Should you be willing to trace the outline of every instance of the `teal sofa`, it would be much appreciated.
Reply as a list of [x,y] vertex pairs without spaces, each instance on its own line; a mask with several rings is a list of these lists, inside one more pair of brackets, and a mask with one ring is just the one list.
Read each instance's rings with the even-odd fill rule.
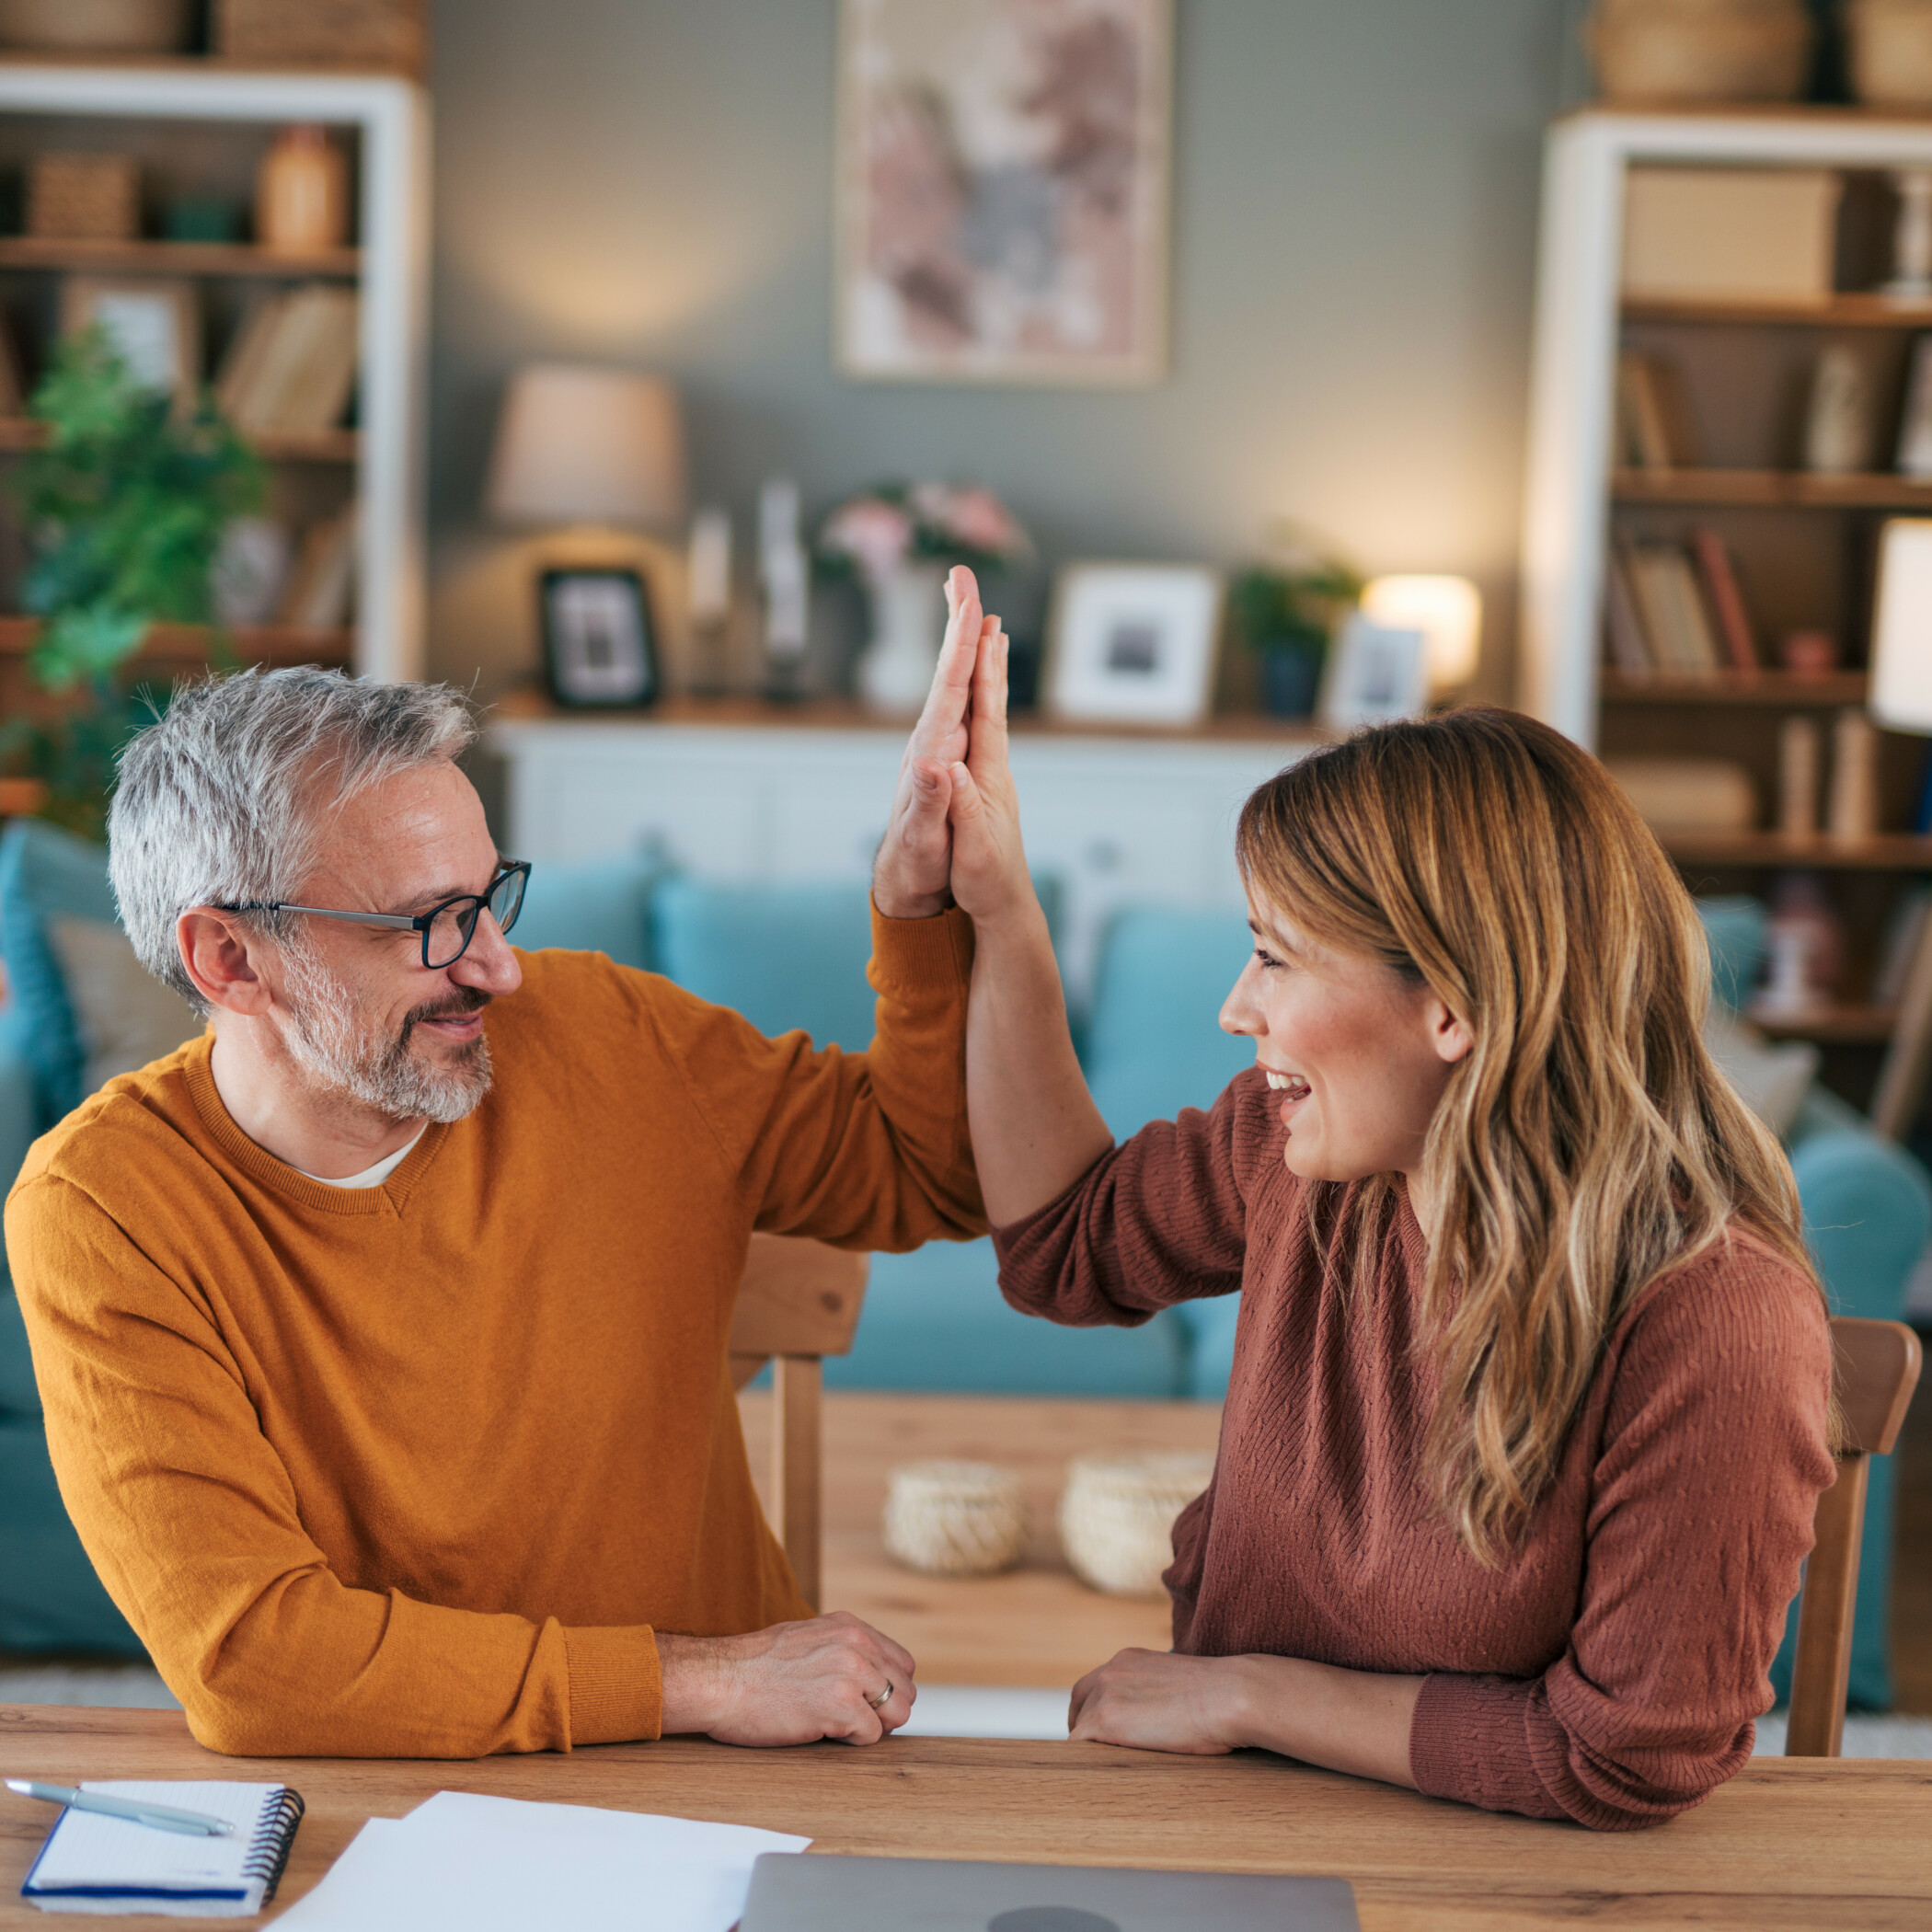
[[[703,995],[735,1006],[768,1032],[802,1025],[820,1041],[861,1046],[871,1034],[867,899],[862,886],[746,887],[654,876],[645,860],[619,857],[588,866],[535,868],[516,939],[520,946],[598,949],[625,963],[660,970]],[[878,1258],[853,1353],[826,1365],[833,1387],[982,1391],[1122,1397],[1218,1399],[1226,1386],[1237,1304],[1234,1296],[1166,1312],[1136,1329],[1066,1329],[1018,1315],[1000,1299],[990,1242],[982,1240]],[[1092,999],[1075,1036],[1094,1096],[1116,1135],[1211,1099],[1252,1054],[1217,1029],[1216,1013],[1250,943],[1239,914],[1145,908],[1121,913],[1106,935]],[[0,949],[15,995],[0,1017],[0,1168],[14,1173],[29,1141],[78,1098],[79,1041],[38,921],[52,912],[110,916],[99,853],[44,826],[15,823],[0,840]],[[57,1501],[22,1331],[10,1292],[0,1290],[0,1649],[139,1650],[100,1588]],[[1818,1266],[1841,1312],[1896,1317],[1908,1276],[1932,1229],[1932,1187],[1915,1160],[1870,1133],[1858,1116],[1826,1094],[1812,1094],[1789,1142]],[[1857,1622],[1851,1698],[1865,1708],[1890,1703],[1885,1627],[1893,1504],[1889,1464],[1874,1464]],[[1764,950],[1762,914],[1745,901],[1708,907],[1719,996],[1735,1007]]]

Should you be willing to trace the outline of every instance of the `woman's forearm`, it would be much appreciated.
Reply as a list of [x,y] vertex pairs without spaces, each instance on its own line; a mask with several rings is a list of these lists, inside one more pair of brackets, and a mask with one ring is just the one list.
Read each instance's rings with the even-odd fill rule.
[[1415,1788],[1409,1764],[1409,1731],[1424,1677],[1353,1671],[1295,1659],[1254,1655],[1226,1660],[1238,1684],[1236,1727],[1241,1744],[1267,1749],[1323,1767]]
[[995,1227],[1009,1224],[1044,1206],[1071,1186],[1111,1144],[1111,1137],[1091,1099],[1070,1039],[1064,994],[1043,913],[1029,890],[1020,903],[996,920],[977,919],[967,1042],[968,1106],[976,1162],[988,1217]]

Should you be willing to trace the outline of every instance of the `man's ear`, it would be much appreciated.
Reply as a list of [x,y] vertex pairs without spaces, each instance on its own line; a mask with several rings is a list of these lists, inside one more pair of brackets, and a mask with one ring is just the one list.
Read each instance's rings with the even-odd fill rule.
[[235,915],[213,907],[191,908],[179,916],[177,926],[178,949],[186,972],[204,1000],[216,1009],[256,1018],[267,1012],[272,1003],[272,993],[259,970],[263,938]]
[[1459,1064],[1473,1050],[1474,1041],[1473,1032],[1466,1021],[1455,1014],[1441,1000],[1431,998],[1428,1009],[1429,1034],[1432,1045],[1440,1059],[1447,1064]]

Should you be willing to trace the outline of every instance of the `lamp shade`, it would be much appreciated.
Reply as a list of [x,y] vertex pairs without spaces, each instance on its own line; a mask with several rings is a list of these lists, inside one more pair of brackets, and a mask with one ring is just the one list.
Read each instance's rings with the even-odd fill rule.
[[681,522],[685,500],[684,444],[675,388],[661,378],[626,371],[583,365],[541,363],[523,366],[512,379],[500,417],[487,493],[488,512],[498,522],[544,525],[594,523],[646,528]]
[[1932,735],[1932,520],[1898,518],[1887,521],[1881,532],[1871,655],[1870,712],[1877,724],[1891,730]]
[[1448,575],[1400,574],[1377,577],[1367,584],[1361,598],[1363,612],[1379,627],[1422,631],[1425,638],[1428,684],[1432,693],[1468,683],[1477,671],[1481,625],[1481,599],[1476,586],[1466,579]]

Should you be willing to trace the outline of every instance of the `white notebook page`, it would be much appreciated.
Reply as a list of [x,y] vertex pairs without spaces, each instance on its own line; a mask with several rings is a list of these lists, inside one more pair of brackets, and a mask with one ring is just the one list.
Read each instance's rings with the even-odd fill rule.
[[209,1814],[227,1821],[236,1827],[232,1837],[190,1836],[73,1808],[65,1811],[31,1875],[34,1889],[85,1885],[190,1890],[212,1886],[246,1890],[250,1881],[244,1871],[258,1828],[279,1785],[183,1781],[89,1781],[81,1787],[83,1790]]

